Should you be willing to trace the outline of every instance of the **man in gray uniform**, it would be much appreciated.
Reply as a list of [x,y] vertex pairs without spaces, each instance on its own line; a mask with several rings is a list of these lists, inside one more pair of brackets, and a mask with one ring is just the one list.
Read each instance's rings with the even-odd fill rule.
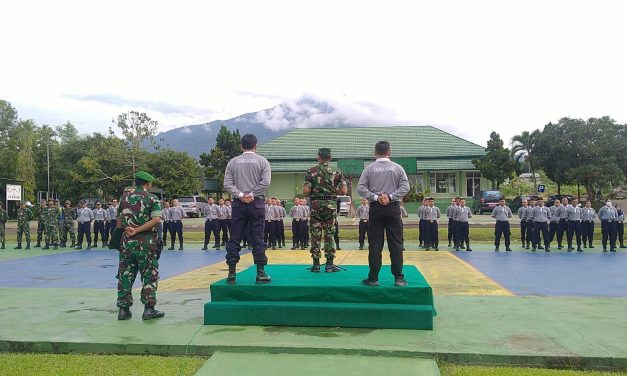
[[451,205],[448,206],[446,210],[446,215],[448,219],[448,231],[447,235],[448,239],[448,247],[451,247],[454,236],[455,229],[454,228],[453,211],[457,208],[459,199],[458,197],[451,199]]
[[584,208],[582,210],[582,236],[583,248],[586,248],[588,244],[588,248],[594,248],[592,244],[594,235],[594,220],[596,217],[596,213],[595,209],[591,207],[591,202],[587,201]]
[[225,204],[225,200],[221,198],[218,202],[218,221],[219,229],[222,234],[222,240],[221,245],[225,247],[229,236],[227,220],[228,214],[228,210]]
[[217,205],[215,205],[213,196],[208,199],[208,203],[203,210],[203,214],[205,218],[204,237],[204,245],[202,249],[207,251],[211,236],[212,232],[214,236],[214,248],[218,250],[220,245],[219,230],[219,224],[218,219],[219,209]]
[[180,251],[184,250],[183,245],[183,227],[182,220],[186,215],[185,211],[179,204],[178,198],[177,199],[172,200],[172,207],[168,211],[168,216],[170,220],[171,238],[171,247],[168,249],[173,251],[177,233],[179,240],[179,249]]
[[530,208],[529,208],[527,199],[522,199],[522,206],[518,210],[518,216],[520,220],[520,224],[521,240],[523,248],[529,249],[530,245],[527,239],[527,221]]
[[107,212],[107,216],[108,220],[105,225],[105,237],[103,240],[108,244],[110,237],[111,237],[116,226],[116,222],[117,214],[118,203],[117,199],[108,203]]
[[602,232],[602,240],[603,252],[607,252],[607,243],[609,238],[610,246],[610,252],[616,252],[617,229],[618,215],[616,208],[614,208],[612,201],[608,199],[605,206],[601,208],[598,213],[598,216],[601,222]]
[[167,240],[168,234],[170,231],[170,220],[169,215],[170,203],[168,200],[164,200],[163,204],[162,213],[162,224],[163,222],[162,231],[163,235],[162,239],[164,247],[167,243]]
[[545,248],[545,252],[550,252],[550,247],[548,229],[548,224],[551,216],[548,208],[544,206],[544,202],[541,197],[537,202],[537,206],[533,210],[532,214],[532,218],[534,222],[534,232],[533,245],[532,251],[535,252],[540,242],[540,233],[544,241]]
[[426,250],[430,251],[431,247],[433,247],[435,251],[439,251],[439,238],[438,225],[437,220],[441,217],[441,213],[439,208],[434,205],[434,200],[432,196],[427,199],[427,206],[423,210],[424,215],[426,223],[425,226],[426,233],[425,242]]
[[276,228],[275,226],[276,222],[275,218],[276,212],[273,207],[272,200],[270,197],[266,201],[264,208],[264,242],[268,245],[272,247],[272,251],[276,249]]
[[[469,220],[472,216],[472,212],[470,208],[466,206],[466,202],[465,199],[461,199],[460,204],[453,212],[453,217],[456,223],[456,230],[457,232],[455,236],[455,251],[459,251],[460,248],[470,252],[472,251],[469,244]],[[464,248],[463,243],[466,242],[466,247]]]
[[359,250],[363,250],[365,242],[368,227],[369,211],[368,199],[361,199],[361,205],[357,209],[356,214],[359,219]]
[[106,246],[105,239],[105,224],[108,220],[107,214],[107,210],[102,208],[101,202],[98,202],[95,204],[96,208],[92,211],[94,215],[94,221],[93,230],[94,236],[93,247],[96,248],[98,247],[98,242],[99,234],[102,241],[102,246],[104,247]]
[[510,228],[509,219],[512,218],[512,213],[511,209],[507,206],[505,206],[505,199],[501,197],[499,200],[499,205],[494,208],[491,214],[492,218],[496,219],[495,228],[495,252],[499,251],[500,242],[501,236],[504,236],[506,251],[513,251],[510,247]]
[[581,245],[581,231],[582,213],[582,209],[578,205],[578,200],[574,198],[571,205],[566,209],[567,229],[567,239],[568,247],[567,251],[570,252],[574,249],[573,246],[573,235],[576,235],[577,249],[578,252],[583,252]]
[[370,203],[368,234],[369,244],[369,263],[370,271],[367,279],[362,280],[363,285],[372,286],[379,286],[378,277],[382,262],[382,253],[384,242],[384,235],[387,235],[387,239],[391,262],[391,269],[395,279],[395,286],[407,286],[402,270],[403,266],[402,240],[399,202],[409,191],[409,184],[407,176],[403,168],[390,160],[390,143],[386,141],[379,141],[375,146],[376,161],[365,168],[360,177],[357,189],[360,196],[366,198]]
[[425,209],[427,206],[427,202],[428,202],[427,198],[423,198],[421,206],[417,210],[417,216],[419,220],[419,227],[418,225],[419,233],[419,248],[425,248],[426,228]]
[[[558,233],[559,227],[559,218],[557,214],[558,210],[561,206],[561,200],[554,200],[554,205],[549,207],[551,218],[549,224],[549,242],[553,242],[556,237]],[[559,250],[562,242],[558,241],[558,248]]]
[[94,215],[91,209],[87,208],[87,204],[85,200],[80,200],[80,208],[77,209],[78,235],[77,246],[75,249],[78,250],[82,249],[82,245],[83,237],[86,236],[87,242],[87,250],[91,250],[91,223],[94,219]]
[[568,223],[567,225],[566,211],[569,206],[568,198],[564,197],[562,200],[562,205],[556,209],[555,214],[558,218],[559,223],[557,232],[558,250],[563,248],[562,244],[563,236],[567,231]]
[[303,220],[304,208],[300,204],[300,199],[297,197],[293,199],[294,204],[290,210],[289,215],[292,219],[292,225],[293,243],[292,250],[296,250],[300,247],[301,249],[305,249],[304,244],[304,238],[302,234],[304,229],[302,225],[304,223]]
[[231,236],[226,247],[227,252],[226,259],[229,269],[226,284],[236,284],[236,265],[240,259],[239,253],[241,249],[240,243],[245,229],[249,229],[249,242],[253,247],[252,253],[257,269],[256,283],[270,283],[272,278],[265,273],[265,267],[267,260],[265,252],[266,246],[263,240],[265,210],[264,197],[271,182],[271,170],[269,162],[263,157],[256,154],[257,138],[251,134],[245,134],[241,140],[243,154],[230,160],[227,165],[224,177],[224,186],[234,199],[232,206],[232,221]]

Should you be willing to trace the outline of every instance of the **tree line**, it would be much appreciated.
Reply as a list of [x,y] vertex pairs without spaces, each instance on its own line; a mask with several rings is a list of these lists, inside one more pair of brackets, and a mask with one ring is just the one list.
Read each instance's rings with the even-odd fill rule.
[[562,186],[575,184],[585,188],[588,200],[594,201],[596,191],[612,186],[616,187],[624,183],[627,172],[627,124],[619,124],[609,117],[584,119],[561,118],[557,123],[547,123],[542,130],[526,131],[513,137],[511,150],[505,147],[503,141],[497,132],[492,132],[488,141],[485,156],[473,160],[473,164],[479,169],[483,176],[492,182],[493,187],[498,189],[503,182],[523,172],[529,172],[534,184],[537,171],[542,170],[546,176],[557,184],[558,195]]

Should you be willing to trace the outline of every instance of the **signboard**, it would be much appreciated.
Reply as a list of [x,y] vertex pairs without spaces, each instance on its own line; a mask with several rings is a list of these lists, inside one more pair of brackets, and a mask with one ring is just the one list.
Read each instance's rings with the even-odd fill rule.
[[544,193],[545,191],[545,187],[546,189],[545,185],[541,184],[537,186],[538,193]]
[[20,201],[22,198],[22,186],[20,185],[15,185],[7,184],[6,187],[6,197],[7,201]]

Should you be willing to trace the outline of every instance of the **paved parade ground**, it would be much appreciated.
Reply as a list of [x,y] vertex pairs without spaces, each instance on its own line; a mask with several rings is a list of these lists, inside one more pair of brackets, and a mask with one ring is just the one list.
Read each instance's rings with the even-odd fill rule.
[[[433,331],[385,329],[231,326],[203,326],[203,304],[210,300],[209,284],[225,277],[224,251],[200,251],[200,244],[190,244],[185,251],[164,251],[161,261],[158,307],[166,312],[166,318],[143,322],[137,289],[133,320],[117,321],[116,290],[117,252],[108,250],[17,251],[12,249],[0,252],[0,351],[22,352],[143,354],[212,356],[198,374],[209,374],[224,367],[238,369],[244,374],[250,365],[240,360],[243,353],[254,357],[262,353],[281,355],[274,364],[307,364],[307,355],[320,354],[335,360],[350,359],[357,371],[364,356],[376,356],[371,366],[385,368],[391,358],[407,369],[431,368],[418,360],[425,357],[455,363],[500,364],[611,369],[625,369],[627,363],[627,253],[590,252],[581,253],[521,251],[494,253],[490,244],[475,244],[472,252],[452,252],[445,247],[439,252],[409,251],[405,253],[405,263],[419,268],[432,287],[437,311]],[[357,243],[344,242],[336,257],[339,265],[367,265],[367,252],[356,250]],[[308,251],[278,251],[267,251],[270,263],[303,264],[303,274],[310,260]],[[252,264],[252,256],[246,252],[238,266],[242,269]]]

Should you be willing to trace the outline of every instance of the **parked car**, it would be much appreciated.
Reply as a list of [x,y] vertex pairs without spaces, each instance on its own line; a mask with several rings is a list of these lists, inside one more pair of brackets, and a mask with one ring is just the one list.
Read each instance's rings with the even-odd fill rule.
[[504,196],[500,190],[490,190],[486,191],[480,191],[479,195],[475,198],[473,206],[473,213],[483,214],[483,212],[491,212],[498,204],[499,199]]
[[571,195],[552,195],[547,199],[547,203],[546,206],[553,206],[553,202],[556,200],[560,200],[560,202],[563,198],[567,198],[569,201],[570,202],[575,197]]
[[181,206],[184,210],[187,216],[192,217],[201,217],[204,209],[207,204],[207,200],[203,197],[193,195],[195,196],[181,196],[177,198]]
[[350,196],[337,196],[337,198],[339,202],[339,210],[338,214],[347,216],[350,213],[352,205],[352,200]]
[[521,206],[522,208],[522,200],[528,200],[526,201],[536,200],[540,198],[540,196],[534,195],[519,195],[521,196],[516,196],[509,204],[509,206],[513,213],[516,213]]

